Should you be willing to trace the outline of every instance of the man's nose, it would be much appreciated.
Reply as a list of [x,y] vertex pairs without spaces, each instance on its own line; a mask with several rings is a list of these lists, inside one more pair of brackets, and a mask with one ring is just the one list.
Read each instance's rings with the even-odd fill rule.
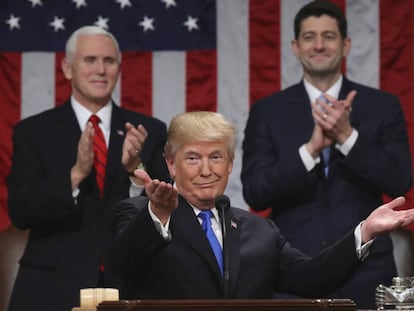
[[200,171],[202,175],[207,176],[211,174],[211,169],[209,159],[205,158],[203,158],[200,163]]
[[96,60],[95,67],[96,71],[101,74],[105,73],[106,69],[105,66],[104,61],[98,60],[97,62]]

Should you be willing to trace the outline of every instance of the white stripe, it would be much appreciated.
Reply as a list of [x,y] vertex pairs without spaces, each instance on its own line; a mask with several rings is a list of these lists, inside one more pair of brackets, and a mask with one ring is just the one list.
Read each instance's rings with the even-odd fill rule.
[[308,3],[308,0],[282,0],[281,3],[281,40],[281,88],[283,89],[293,84],[297,84],[302,77],[302,66],[293,53],[291,46],[291,42],[294,38],[294,17],[301,7]]
[[244,200],[242,194],[242,187],[240,178],[241,166],[241,144],[243,137],[243,132],[249,109],[249,65],[248,4],[248,0],[229,0],[225,1],[217,1],[217,37],[218,73],[218,111],[231,121],[233,122],[237,129],[237,134],[238,144],[236,148],[236,157],[233,166],[233,170],[225,193],[231,198],[232,205],[241,208],[247,209],[247,205]]
[[351,79],[363,84],[378,88],[380,76],[379,69],[380,65],[379,54],[380,35],[379,34],[379,0],[347,0],[346,12],[348,20],[348,33],[352,40],[352,45],[350,54],[347,58],[347,76]]
[[54,88],[55,84],[55,53],[35,52],[22,53],[22,90],[21,117],[22,119],[54,107],[55,96],[55,92]]
[[186,68],[185,52],[177,52],[169,51],[167,52],[153,52],[153,59],[153,116],[163,121],[168,125],[174,116],[185,111],[186,95],[186,76],[185,72]]
[[122,106],[121,99],[121,86],[122,76],[120,72],[120,74],[112,94],[112,98],[118,106]]

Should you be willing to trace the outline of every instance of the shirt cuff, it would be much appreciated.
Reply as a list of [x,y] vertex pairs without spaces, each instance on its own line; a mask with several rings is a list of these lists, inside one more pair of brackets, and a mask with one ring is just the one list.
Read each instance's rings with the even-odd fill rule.
[[172,237],[170,231],[169,232],[169,228],[170,216],[168,219],[165,225],[162,225],[161,221],[159,219],[153,212],[150,207],[150,200],[148,203],[148,210],[151,217],[157,230],[164,239],[164,240],[169,241],[170,241]]
[[357,256],[361,261],[365,260],[369,253],[370,248],[375,239],[373,239],[367,242],[362,245],[361,226],[362,222],[354,229],[355,244]]
[[318,157],[314,159],[310,154],[306,148],[306,146],[304,143],[299,149],[299,154],[305,167],[308,172],[310,171],[321,161],[319,155]]
[[80,192],[80,190],[81,189],[77,188],[76,189],[72,191],[72,195],[75,205],[76,207],[77,205],[77,199]]
[[343,155],[347,156],[351,150],[355,143],[359,135],[358,131],[355,129],[354,128],[351,134],[348,138],[342,145],[338,144],[335,145],[335,146]]
[[144,185],[139,185],[134,183],[134,181],[133,177],[129,177],[131,184],[129,190],[129,196],[132,197],[136,196],[141,195],[144,189]]

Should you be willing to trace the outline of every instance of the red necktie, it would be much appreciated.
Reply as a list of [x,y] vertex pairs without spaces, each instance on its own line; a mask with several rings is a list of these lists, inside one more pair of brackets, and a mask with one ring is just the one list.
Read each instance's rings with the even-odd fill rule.
[[88,119],[93,125],[95,133],[93,141],[94,159],[94,163],[93,163],[96,173],[96,180],[98,187],[101,198],[103,195],[104,184],[105,178],[105,174],[107,159],[107,149],[104,136],[99,124],[101,121],[99,117],[95,115],[93,115]]

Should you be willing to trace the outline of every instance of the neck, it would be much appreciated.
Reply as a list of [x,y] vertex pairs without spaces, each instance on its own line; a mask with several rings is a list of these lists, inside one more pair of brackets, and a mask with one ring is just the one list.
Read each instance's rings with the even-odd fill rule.
[[311,75],[304,73],[304,78],[310,83],[322,92],[325,92],[331,88],[336,82],[339,78],[340,76],[340,72],[332,74],[326,74],[326,73],[319,75],[314,75],[316,74]]

